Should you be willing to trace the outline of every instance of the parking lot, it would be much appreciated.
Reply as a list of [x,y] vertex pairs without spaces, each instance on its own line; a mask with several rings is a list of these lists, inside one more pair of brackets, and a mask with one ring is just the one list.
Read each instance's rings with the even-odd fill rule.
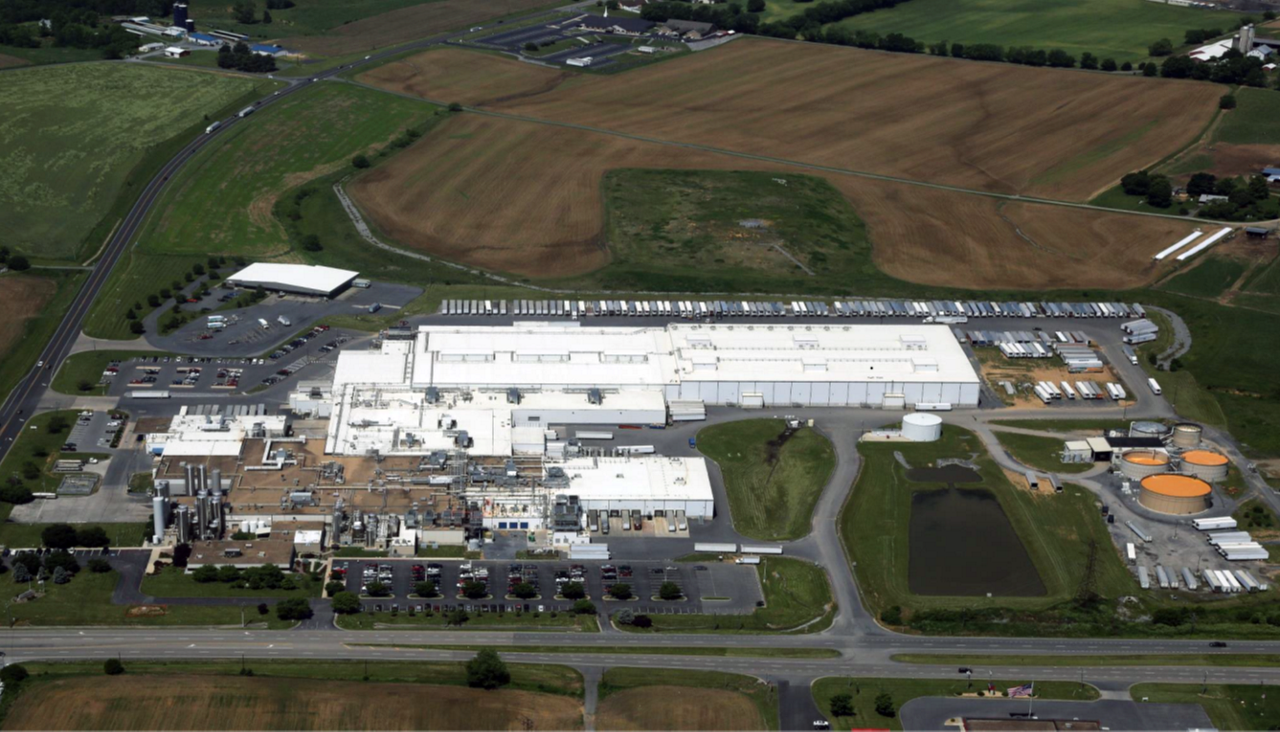
[[123,420],[113,420],[109,413],[104,411],[84,411],[79,414],[64,444],[64,452],[100,452],[110,449],[114,435],[125,426]]
[[[626,607],[638,613],[692,613],[735,614],[751,612],[764,597],[755,567],[720,563],[696,564],[645,561],[623,562],[525,562],[445,561],[430,559],[336,559],[333,564],[336,576],[344,573],[347,590],[363,596],[366,610],[388,609],[395,603],[402,609],[410,605],[431,605],[433,610],[458,606],[483,610],[482,606],[544,610],[568,610],[574,601],[555,597],[565,582],[581,582],[588,596],[604,613]],[[488,598],[473,600],[461,596],[463,582],[474,581],[487,585]],[[410,598],[416,582],[425,580],[435,583],[439,597],[428,599]],[[662,601],[654,599],[665,581],[679,586],[685,599],[678,601]],[[525,582],[537,588],[538,596],[522,601],[507,596],[517,582]],[[624,601],[605,600],[610,586],[627,583],[636,599]],[[378,598],[365,595],[364,586],[377,580],[390,589],[390,596]]]

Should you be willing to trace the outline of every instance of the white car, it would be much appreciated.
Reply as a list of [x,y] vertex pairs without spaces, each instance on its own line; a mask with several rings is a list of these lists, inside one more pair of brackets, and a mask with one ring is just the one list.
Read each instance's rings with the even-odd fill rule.
[[44,362],[45,361],[41,360],[37,362],[37,367],[42,367],[44,366]]

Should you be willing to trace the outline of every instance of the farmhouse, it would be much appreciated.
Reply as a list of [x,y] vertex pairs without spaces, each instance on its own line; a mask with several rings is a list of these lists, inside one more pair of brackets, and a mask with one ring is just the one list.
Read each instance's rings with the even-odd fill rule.
[[588,16],[578,25],[581,29],[592,32],[609,33],[619,35],[639,36],[649,31],[654,26],[653,22],[637,18],[613,18],[597,16]]
[[713,23],[673,19],[669,19],[659,27],[658,32],[664,35],[673,36],[689,40],[700,40],[715,32],[716,27]]
[[256,288],[287,293],[333,297],[350,287],[359,272],[315,265],[307,265],[264,263],[254,263],[226,279],[227,283],[239,287]]

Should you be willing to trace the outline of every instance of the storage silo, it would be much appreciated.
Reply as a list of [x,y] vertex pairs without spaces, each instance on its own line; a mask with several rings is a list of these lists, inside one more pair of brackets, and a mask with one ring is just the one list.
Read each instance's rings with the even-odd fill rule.
[[175,525],[177,532],[178,543],[189,543],[193,540],[193,531],[191,510],[186,506],[178,506],[175,512]]
[[1198,447],[1200,443],[1202,434],[1202,430],[1201,426],[1191,423],[1181,423],[1174,426],[1172,433],[1172,441],[1173,445],[1180,448],[1187,449]]
[[158,495],[153,498],[153,533],[155,543],[159,543],[163,538],[167,526],[168,512],[168,499]]
[[1142,479],[1139,495],[1139,503],[1150,510],[1171,515],[1188,515],[1202,512],[1209,507],[1211,495],[1211,486],[1201,479],[1186,475],[1165,474],[1152,475]]
[[1140,480],[1148,476],[1168,472],[1171,458],[1165,453],[1153,450],[1134,450],[1122,454],[1119,460],[1120,473],[1130,479]]
[[1150,421],[1136,421],[1131,424],[1129,433],[1131,437],[1153,437],[1162,439],[1169,435],[1171,429],[1163,423]]
[[902,436],[914,442],[933,442],[939,440],[941,436],[942,419],[936,415],[927,413],[912,413],[904,416],[902,424]]
[[1209,482],[1220,482],[1226,479],[1228,473],[1229,459],[1221,453],[1214,450],[1202,449],[1185,451],[1181,456],[1181,471]]

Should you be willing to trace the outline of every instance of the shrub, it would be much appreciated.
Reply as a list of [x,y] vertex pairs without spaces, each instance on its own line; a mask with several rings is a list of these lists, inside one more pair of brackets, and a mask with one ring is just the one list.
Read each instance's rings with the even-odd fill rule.
[[609,592],[612,597],[618,600],[629,600],[633,595],[630,585],[623,583],[614,585],[610,588]]
[[584,599],[580,599],[575,602],[571,610],[576,614],[583,615],[587,614],[592,615],[596,614],[597,610],[595,606],[590,600]]
[[304,620],[312,617],[313,612],[307,599],[303,598],[291,598],[282,601],[276,605],[276,613],[278,618],[282,620]]
[[363,154],[357,154],[352,160],[353,167],[360,169],[364,169],[370,167],[371,164],[368,158]]
[[99,558],[93,558],[88,561],[87,565],[91,573],[105,573],[111,571],[110,563],[107,560]]
[[108,675],[121,675],[125,670],[122,663],[119,659],[107,659],[104,663],[104,672]]
[[886,693],[880,693],[875,700],[875,711],[880,715],[884,717],[892,718],[896,716],[896,708],[890,694]]
[[342,591],[334,595],[332,599],[332,608],[335,613],[342,614],[352,614],[359,613],[362,608],[359,598],[353,593],[346,591]]
[[653,624],[652,620],[648,615],[642,614],[636,614],[631,624],[635,627],[640,628],[650,628]]
[[390,595],[390,588],[380,582],[376,581],[368,584],[365,589],[367,595],[374,597],[384,597]]
[[563,585],[560,593],[565,599],[576,600],[585,598],[585,589],[581,582],[568,582]]
[[334,581],[330,581],[325,584],[325,593],[331,597],[332,597],[338,593],[344,591],[345,587],[345,583],[335,580]]
[[1237,108],[1237,98],[1232,94],[1224,94],[1219,101],[1219,108],[1223,110],[1231,110]]
[[41,539],[44,546],[55,549],[69,549],[76,545],[77,536],[76,529],[67,523],[54,523],[42,530]]
[[428,581],[423,581],[415,584],[414,592],[420,597],[427,598],[437,597],[438,593],[435,583]]
[[490,690],[499,688],[508,684],[511,678],[510,673],[505,663],[493,649],[482,649],[466,665],[467,681],[469,686]]
[[683,596],[680,587],[673,582],[667,581],[660,586],[659,593],[660,599],[668,601],[678,600]]
[[0,669],[0,682],[11,688],[28,678],[29,674],[25,667],[19,664],[11,664]]
[[840,717],[854,716],[853,697],[847,693],[841,693],[832,697],[830,703],[830,712],[833,716]]

